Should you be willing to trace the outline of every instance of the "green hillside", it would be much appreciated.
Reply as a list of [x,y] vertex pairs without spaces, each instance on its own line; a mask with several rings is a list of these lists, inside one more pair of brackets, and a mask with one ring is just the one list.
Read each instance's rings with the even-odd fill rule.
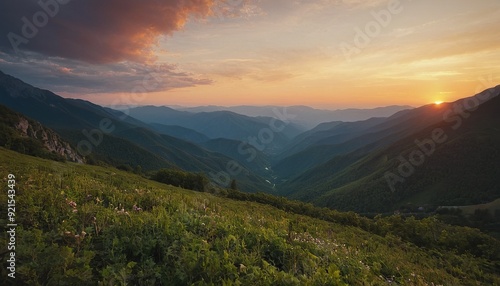
[[148,125],[154,130],[161,134],[163,134],[178,138],[187,141],[195,143],[200,143],[208,141],[210,138],[203,134],[188,128],[172,125],[165,125],[156,123],[152,123]]
[[[410,135],[384,148],[379,148],[360,159],[355,152],[338,157],[303,174],[298,178],[285,184],[284,190],[288,184],[289,189],[297,191],[289,195],[293,198],[310,201],[319,205],[344,210],[354,210],[360,212],[379,212],[392,211],[405,204],[431,205],[436,206],[473,205],[492,201],[500,197],[500,153],[498,147],[500,143],[499,114],[500,98],[498,96],[480,106],[477,110],[468,112],[469,116],[460,120],[460,127],[457,120],[450,122],[442,121]],[[410,159],[413,152],[420,150],[415,141],[423,142],[431,138],[434,130],[442,130],[446,136],[444,142],[435,145],[435,151],[425,157],[407,178],[400,176],[398,169],[402,163],[401,158]],[[391,190],[386,176],[388,171],[400,177]],[[436,109],[435,113],[441,115],[451,108],[444,106],[440,109]],[[350,165],[342,164],[350,159],[359,159]]]
[[[498,285],[500,281],[497,270],[500,265],[500,242],[474,229],[448,226],[432,218],[420,221],[395,216],[386,218],[366,219],[351,213],[341,213],[265,195],[260,197],[274,202],[278,208],[249,201],[238,201],[203,193],[185,190],[154,182],[133,174],[95,166],[58,162],[27,156],[0,148],[0,173],[6,188],[8,174],[14,174],[16,183],[16,285],[294,285]],[[6,251],[7,236],[0,236],[2,262],[1,278],[7,277]],[[6,208],[1,208],[0,225],[7,225]],[[2,194],[2,205],[6,205],[7,196]]]
[[[89,162],[102,162],[116,166],[126,164],[134,168],[140,165],[143,170],[157,170],[163,168],[175,167],[194,172],[202,171],[208,175],[229,174],[229,166],[234,165],[231,158],[215,152],[210,152],[193,143],[167,135],[160,134],[152,130],[144,123],[128,116],[118,111],[96,105],[87,101],[74,99],[65,99],[49,91],[36,88],[18,79],[0,72],[0,102],[9,108],[36,120],[48,127],[53,129],[64,139],[78,147],[82,143],[87,143],[80,154],[90,157]],[[267,190],[272,192],[272,186],[258,175],[240,165],[237,174],[233,176],[239,183],[240,189],[252,192]],[[251,119],[252,126],[264,126],[260,119]],[[233,115],[240,121],[244,123],[248,118],[237,115]],[[226,115],[231,118],[231,114]]]
[[222,154],[238,162],[248,169],[266,179],[271,179],[271,172],[269,171],[270,163],[270,157],[263,152],[258,150],[250,145],[241,141],[222,138],[208,140],[200,145],[208,150]]

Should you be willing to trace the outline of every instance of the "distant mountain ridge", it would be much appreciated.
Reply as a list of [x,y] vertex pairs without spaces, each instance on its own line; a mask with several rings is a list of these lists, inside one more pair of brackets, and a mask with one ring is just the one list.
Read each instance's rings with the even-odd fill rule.
[[223,138],[247,142],[256,148],[267,153],[274,154],[286,146],[291,139],[305,130],[293,124],[281,121],[279,118],[269,117],[251,117],[228,111],[221,111],[194,113],[185,111],[180,111],[170,108],[162,106],[143,106],[128,110],[129,115],[142,121],[151,124],[172,125],[190,129],[202,134],[211,139]]
[[410,106],[402,106],[394,105],[390,106],[367,109],[358,109],[352,108],[348,109],[328,110],[317,109],[306,106],[289,106],[285,107],[279,106],[233,106],[231,107],[217,106],[183,107],[179,106],[171,106],[171,108],[180,111],[186,111],[196,113],[204,112],[229,111],[240,114],[253,117],[275,117],[276,111],[285,109],[288,114],[292,115],[291,122],[297,125],[302,126],[307,129],[311,129],[324,122],[340,121],[347,122],[360,121],[375,117],[388,117],[400,111],[415,108]]

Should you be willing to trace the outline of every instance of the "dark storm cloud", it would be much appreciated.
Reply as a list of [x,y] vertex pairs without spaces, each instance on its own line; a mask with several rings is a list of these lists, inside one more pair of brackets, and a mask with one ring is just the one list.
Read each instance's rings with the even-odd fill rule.
[[11,54],[22,51],[31,51],[50,56],[79,60],[91,63],[110,63],[124,61],[133,61],[142,62],[154,59],[152,49],[160,35],[168,35],[182,28],[190,16],[204,17],[210,14],[214,0],[70,0],[25,0],[21,1],[13,0],[0,0],[0,49],[6,53]]

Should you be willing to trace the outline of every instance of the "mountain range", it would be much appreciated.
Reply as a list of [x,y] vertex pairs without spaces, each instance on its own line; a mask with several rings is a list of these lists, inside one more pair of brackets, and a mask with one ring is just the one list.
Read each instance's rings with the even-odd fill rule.
[[[224,138],[236,140],[245,141],[261,151],[273,154],[279,152],[288,142],[292,138],[304,131],[302,128],[290,122],[286,122],[272,117],[251,117],[228,111],[219,111],[195,113],[184,111],[180,111],[167,107],[145,106],[143,107],[138,107],[128,110],[129,115],[142,121],[158,127],[158,124],[179,126],[190,129],[202,134],[211,139]],[[279,131],[273,131],[273,126],[279,127]]]
[[[41,123],[55,131],[74,146],[80,153],[88,157],[91,162],[96,162],[100,161],[114,165],[128,164],[132,167],[140,166],[144,171],[175,167],[194,172],[202,172],[211,178],[226,179],[226,170],[231,169],[230,174],[239,181],[240,187],[247,191],[271,191],[273,186],[260,176],[238,164],[232,159],[222,154],[208,150],[188,141],[156,132],[146,124],[121,112],[98,106],[87,101],[63,98],[49,91],[36,88],[8,75],[0,73],[0,104],[5,106]],[[230,182],[222,181],[225,185]]]
[[[307,106],[298,106],[290,106],[286,107],[286,112],[291,115],[290,121],[293,123],[306,129],[311,129],[324,122],[339,121],[350,122],[364,120],[374,117],[387,117],[399,111],[414,108],[410,106],[398,106],[398,105],[368,109],[358,109],[352,108],[348,109],[328,110],[317,109]],[[220,106],[207,106],[193,107],[169,106],[172,108],[181,111],[186,111],[194,113],[222,111],[228,111],[252,117],[276,117],[276,114],[282,110],[283,106],[246,106],[234,106],[230,107]]]
[[[362,135],[344,142],[321,146],[321,148],[309,147],[309,153],[319,149],[324,153],[329,151],[336,154],[331,159],[314,167],[306,169],[301,175],[296,175],[279,186],[282,193],[293,198],[314,202],[319,205],[340,209],[367,212],[389,211],[409,203],[424,205],[466,205],[493,201],[499,196],[500,183],[497,179],[500,173],[499,149],[495,146],[500,146],[500,133],[498,127],[500,120],[500,87],[497,86],[473,97],[439,105],[428,105],[413,110],[400,112],[365,130]],[[297,162],[305,162],[309,154],[302,152],[298,158],[292,158]],[[336,125],[329,130],[332,134],[340,125]],[[472,106],[470,102],[478,102]]]
[[[448,103],[426,105],[421,107],[393,106],[368,110],[344,110],[328,111],[299,106],[285,108],[273,106],[259,107],[242,106],[230,108],[212,106],[195,108],[156,106],[142,106],[119,111],[82,100],[63,98],[49,91],[39,89],[10,76],[0,72],[0,104],[13,111],[53,132],[80,154],[82,161],[93,164],[125,165],[148,172],[166,168],[178,168],[186,171],[203,173],[214,183],[227,188],[234,179],[242,191],[271,193],[331,208],[368,213],[375,212],[392,212],[410,204],[425,206],[460,205],[487,203],[500,197],[500,186],[497,179],[500,174],[500,132],[499,128],[500,87],[491,88],[475,96]],[[6,122],[11,135],[15,124]]]

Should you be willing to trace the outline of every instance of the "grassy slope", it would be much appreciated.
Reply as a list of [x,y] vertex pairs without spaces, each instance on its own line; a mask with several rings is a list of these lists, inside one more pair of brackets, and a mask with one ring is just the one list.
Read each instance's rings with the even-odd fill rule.
[[[498,198],[500,167],[500,154],[496,147],[500,141],[500,133],[498,127],[498,108],[500,104],[500,96],[483,105],[469,116],[457,130],[453,130],[450,123],[441,122],[400,140],[388,147],[376,150],[348,167],[338,170],[339,163],[343,158],[339,157],[317,168],[310,170],[302,176],[305,180],[297,180],[289,182],[289,189],[294,190],[299,189],[291,197],[342,210],[353,210],[363,212],[375,212],[392,211],[400,206],[408,203],[424,205],[464,205],[488,202]],[[429,138],[436,127],[444,130],[449,139],[436,147],[436,152],[426,159],[423,165],[416,169],[414,174],[402,183],[397,183],[395,192],[391,191],[384,176],[387,171],[396,172],[400,162],[398,156],[409,157],[409,153],[419,148],[414,144],[415,139],[422,140]],[[437,114],[442,114],[449,109],[445,108]],[[353,152],[344,157],[356,156]]]
[[[17,281],[32,285],[95,285],[99,280],[105,284],[156,285],[313,285],[359,285],[366,283],[373,285],[386,285],[388,278],[410,285],[428,285],[432,282],[447,285],[474,284],[476,280],[489,284],[500,283],[494,272],[496,262],[466,254],[422,249],[393,235],[379,236],[360,229],[284,212],[272,207],[249,202],[240,202],[176,188],[147,180],[129,173],[93,166],[53,162],[0,149],[0,175],[5,179],[10,172],[16,176],[17,246]],[[2,208],[0,224],[6,225],[6,209]],[[77,202],[76,213],[68,201]],[[140,212],[132,211],[134,204],[142,208]],[[2,247],[6,246],[5,235],[0,240]],[[6,267],[2,267],[1,277],[6,277]],[[3,194],[1,205],[6,205]],[[129,213],[120,213],[122,208]]]

